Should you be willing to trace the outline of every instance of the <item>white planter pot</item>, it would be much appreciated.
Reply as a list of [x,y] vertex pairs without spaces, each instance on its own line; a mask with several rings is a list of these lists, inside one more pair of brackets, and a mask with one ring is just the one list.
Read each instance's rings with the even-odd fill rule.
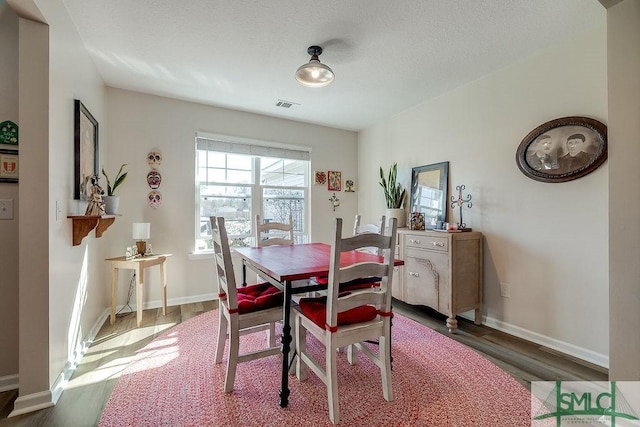
[[387,209],[386,212],[386,220],[388,224],[388,222],[390,218],[396,218],[397,220],[397,228],[406,227],[406,220],[407,216],[404,209],[402,208],[398,208],[396,209]]
[[105,213],[108,215],[113,215],[117,214],[120,198],[119,196],[103,196],[103,201],[105,205]]

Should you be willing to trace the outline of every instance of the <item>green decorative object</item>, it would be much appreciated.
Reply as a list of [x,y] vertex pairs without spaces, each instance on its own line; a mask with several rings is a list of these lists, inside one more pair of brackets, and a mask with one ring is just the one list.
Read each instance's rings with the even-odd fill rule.
[[114,182],[112,186],[108,176],[107,175],[102,167],[102,173],[106,179],[107,183],[107,196],[114,196],[115,190],[123,183],[127,176],[128,172],[123,172],[123,168],[128,164],[122,164],[115,178]]
[[3,144],[18,145],[19,138],[18,135],[18,125],[11,121],[5,121],[0,124],[0,143]]
[[380,169],[380,180],[379,185],[383,188],[386,202],[387,209],[397,209],[402,208],[405,197],[406,190],[402,188],[401,184],[396,182],[397,168],[397,163],[393,163],[389,171],[387,179],[381,166]]

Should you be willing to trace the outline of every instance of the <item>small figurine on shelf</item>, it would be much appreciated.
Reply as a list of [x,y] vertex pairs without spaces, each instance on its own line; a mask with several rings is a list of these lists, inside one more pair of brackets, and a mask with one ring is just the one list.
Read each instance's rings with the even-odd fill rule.
[[98,177],[95,175],[91,177],[91,197],[85,213],[85,215],[90,216],[100,216],[105,215],[105,210],[104,203],[102,197],[104,192],[98,183]]

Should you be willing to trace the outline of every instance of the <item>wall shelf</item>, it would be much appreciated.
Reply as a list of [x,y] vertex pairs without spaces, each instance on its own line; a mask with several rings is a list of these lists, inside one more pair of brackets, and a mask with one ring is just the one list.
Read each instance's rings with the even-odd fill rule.
[[95,216],[83,215],[70,215],[66,218],[72,219],[73,239],[73,246],[80,245],[84,237],[86,237],[91,230],[95,229],[96,238],[100,238],[106,230],[115,220],[116,215]]

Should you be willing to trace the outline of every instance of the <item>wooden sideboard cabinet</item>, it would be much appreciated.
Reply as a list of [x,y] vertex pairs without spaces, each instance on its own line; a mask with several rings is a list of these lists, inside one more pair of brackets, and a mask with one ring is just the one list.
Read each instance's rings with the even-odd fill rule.
[[393,280],[392,293],[393,297],[410,304],[428,306],[448,316],[446,325],[451,333],[457,328],[456,314],[475,309],[475,324],[481,324],[482,284],[482,250],[483,244],[481,232],[460,232],[454,233],[431,231],[419,231],[404,229],[398,229],[398,256],[405,261],[404,267],[399,267]]

